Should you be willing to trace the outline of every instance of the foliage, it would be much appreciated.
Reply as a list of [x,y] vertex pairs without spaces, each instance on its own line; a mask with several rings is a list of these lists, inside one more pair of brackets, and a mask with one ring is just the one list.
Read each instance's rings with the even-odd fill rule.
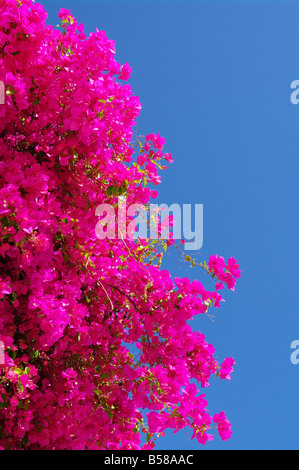
[[[211,374],[228,380],[235,360],[227,358],[219,365],[214,356],[215,351],[201,332],[195,332],[187,322],[195,315],[205,313],[214,306],[219,308],[221,297],[218,290],[225,285],[233,290],[240,271],[236,261],[214,255],[202,266],[217,282],[214,292],[207,291],[198,280],[172,279],[168,271],[161,269],[159,248],[149,240],[98,239],[95,234],[97,205],[108,202],[116,207],[118,195],[125,194],[129,204],[138,203],[147,204],[158,193],[149,187],[160,183],[159,169],[165,169],[164,161],[172,163],[171,153],[163,153],[164,139],[158,134],[150,134],[138,142],[139,156],[135,159],[133,128],[142,106],[127,83],[131,70],[128,64],[120,65],[114,60],[115,46],[102,30],[85,35],[83,26],[66,10],[60,10],[61,25],[57,28],[45,25],[46,13],[42,6],[29,0],[0,0],[0,81],[5,83],[6,103],[0,106],[2,117],[0,121],[0,340],[5,344],[5,363],[0,365],[0,446],[5,449],[151,449],[157,434],[162,436],[168,427],[175,431],[189,426],[198,442],[203,444],[214,437],[208,430],[216,426],[223,441],[231,436],[230,424],[223,411],[211,417],[201,388],[208,387]],[[168,240],[165,249],[174,244],[174,240]],[[129,351],[134,345],[138,354]]]

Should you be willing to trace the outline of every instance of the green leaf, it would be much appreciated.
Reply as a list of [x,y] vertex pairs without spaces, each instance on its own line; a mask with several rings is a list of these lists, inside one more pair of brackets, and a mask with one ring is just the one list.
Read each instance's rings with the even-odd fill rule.
[[63,261],[65,263],[70,259],[70,255],[68,254],[69,253],[65,254]]
[[107,199],[113,195],[118,195],[118,196],[122,195],[126,193],[126,185],[122,186],[114,186],[110,185],[106,190]]
[[6,94],[9,96],[14,95],[16,94],[16,90],[10,85],[8,85],[6,90]]
[[113,192],[113,188],[114,188],[113,186],[109,186],[106,190],[107,199],[108,198],[110,198],[112,196]]
[[31,356],[32,360],[36,360],[40,355],[40,351],[36,350],[33,350],[31,354]]

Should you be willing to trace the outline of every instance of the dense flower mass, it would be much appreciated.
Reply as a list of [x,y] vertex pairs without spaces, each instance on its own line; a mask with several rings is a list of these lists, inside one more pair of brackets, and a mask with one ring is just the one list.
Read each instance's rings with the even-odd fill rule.
[[[133,128],[142,106],[125,81],[130,77],[131,67],[115,62],[115,45],[102,30],[85,35],[83,26],[64,8],[60,12],[61,27],[54,28],[45,24],[47,14],[41,5],[30,0],[0,0],[0,80],[5,86],[5,104],[1,105],[0,144],[0,338],[5,348],[5,363],[0,365],[0,447],[4,449],[152,449],[157,435],[163,436],[167,428],[177,430],[190,427],[194,437],[202,444],[213,438],[212,428],[216,427],[224,440],[231,436],[230,424],[223,411],[211,417],[201,388],[208,387],[211,374],[230,380],[234,360],[228,357],[219,365],[214,356],[215,351],[202,333],[193,331],[188,321],[212,307],[219,307],[222,298],[218,291],[225,286],[232,290],[241,272],[235,260],[212,256],[204,269],[216,279],[215,292],[207,291],[199,281],[176,278],[173,282],[168,271],[161,269],[160,246],[149,240],[98,239],[95,233],[97,205],[104,203],[115,204],[119,195],[126,195],[128,204],[139,203],[146,205],[157,193],[148,183],[159,185],[158,169],[173,161],[170,153],[163,153],[164,138],[151,133],[137,143],[139,156],[135,157]],[[164,249],[174,243],[170,239]]]

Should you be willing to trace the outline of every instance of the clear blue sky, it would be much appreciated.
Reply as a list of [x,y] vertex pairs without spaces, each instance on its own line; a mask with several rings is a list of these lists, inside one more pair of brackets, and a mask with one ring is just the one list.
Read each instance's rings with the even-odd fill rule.
[[[215,323],[206,316],[197,317],[193,324],[194,329],[200,330],[215,347],[219,360],[232,355],[237,362],[230,382],[214,380],[205,391],[211,414],[224,409],[232,424],[234,433],[230,441],[223,443],[218,436],[205,447],[189,440],[184,431],[158,440],[156,449],[299,449],[299,365],[293,365],[290,360],[292,340],[299,339],[299,219],[298,214],[299,192],[299,105],[290,104],[291,82],[299,79],[299,2],[277,1],[161,1],[42,0],[49,15],[48,23],[57,25],[59,8],[68,8],[86,27],[86,31],[105,30],[108,37],[116,42],[116,59],[121,63],[128,61],[133,70],[129,84],[144,106],[137,124],[139,134],[159,132],[166,140],[165,150],[173,154],[174,162],[164,174],[158,202],[204,204],[204,242],[198,260],[208,259],[211,253],[238,259],[243,272],[235,293],[227,292],[225,305],[215,311]],[[201,271],[192,269],[187,271],[174,250],[166,256],[164,265],[174,276],[188,276],[206,282]]]

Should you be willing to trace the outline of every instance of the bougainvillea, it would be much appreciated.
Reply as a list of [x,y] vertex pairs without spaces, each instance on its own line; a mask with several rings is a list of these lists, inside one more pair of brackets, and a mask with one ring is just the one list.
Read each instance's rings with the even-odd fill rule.
[[[171,153],[163,153],[164,139],[158,134],[149,134],[135,145],[133,129],[141,108],[139,100],[125,83],[130,77],[130,65],[116,63],[114,44],[102,30],[87,34],[68,9],[59,11],[61,26],[54,28],[45,23],[47,14],[41,5],[30,0],[0,0],[0,80],[5,86],[5,104],[0,106],[0,339],[5,349],[5,361],[0,366],[0,447],[4,449],[150,449],[154,447],[156,435],[163,436],[166,429],[191,428],[192,437],[202,444],[214,437],[211,429],[216,428],[224,441],[231,436],[231,426],[223,411],[210,415],[202,389],[208,386],[211,375],[228,380],[234,364],[233,358],[226,358],[219,364],[214,357],[215,350],[202,333],[193,331],[188,322],[195,316],[221,304],[220,288],[233,289],[240,272],[237,261],[214,255],[201,267],[216,280],[214,291],[206,290],[198,280],[172,279],[168,271],[162,269],[160,247],[151,240],[98,239],[94,230],[98,220],[94,210],[99,204],[108,203],[116,206],[118,195],[125,195],[129,204],[146,204],[158,194],[152,187],[160,183],[159,169],[172,162]],[[173,239],[163,244],[163,249],[175,249]]]

